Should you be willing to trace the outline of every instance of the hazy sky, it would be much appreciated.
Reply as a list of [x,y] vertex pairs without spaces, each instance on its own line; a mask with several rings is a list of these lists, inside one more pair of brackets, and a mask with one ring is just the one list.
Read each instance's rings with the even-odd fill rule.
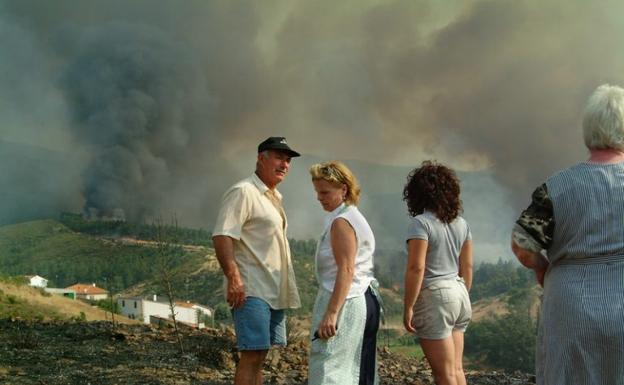
[[[506,230],[490,239],[490,229],[506,229],[526,202],[533,188],[554,171],[586,157],[580,134],[580,119],[585,99],[601,83],[624,84],[623,22],[624,3],[617,1],[359,1],[120,1],[0,1],[0,141],[48,148],[70,159],[71,168],[63,170],[42,168],[48,179],[42,188],[29,178],[32,167],[16,163],[0,163],[2,188],[18,198],[43,188],[42,195],[54,195],[54,207],[123,208],[130,219],[177,213],[183,224],[211,228],[219,198],[226,187],[253,170],[256,144],[269,135],[285,135],[294,148],[317,159],[337,158],[400,166],[413,166],[433,157],[464,171],[486,171],[491,185],[468,202],[497,202],[491,214],[470,208],[484,239],[506,250]],[[294,214],[308,207],[314,195],[301,192],[286,198]],[[295,171],[283,185],[287,192],[307,184],[304,163]],[[294,215],[293,236],[314,236],[314,226],[300,225],[304,217]],[[19,202],[4,200],[0,212],[18,218]],[[62,179],[64,186],[56,188],[53,181]],[[399,195],[401,182],[393,190]]]

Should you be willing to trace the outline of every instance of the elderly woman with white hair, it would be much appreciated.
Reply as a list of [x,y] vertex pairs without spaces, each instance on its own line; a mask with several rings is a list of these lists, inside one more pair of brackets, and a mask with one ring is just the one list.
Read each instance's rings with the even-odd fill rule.
[[553,175],[532,194],[532,202],[516,222],[513,230],[512,249],[521,263],[535,272],[537,280],[544,288],[538,333],[537,372],[537,384],[545,385],[624,384],[624,89],[616,86],[603,85],[598,87],[588,101],[583,120],[584,141],[589,151],[589,159]]

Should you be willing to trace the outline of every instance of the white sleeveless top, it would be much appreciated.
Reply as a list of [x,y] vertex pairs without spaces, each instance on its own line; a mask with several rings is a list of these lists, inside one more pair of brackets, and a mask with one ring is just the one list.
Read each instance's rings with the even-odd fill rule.
[[347,298],[353,298],[364,294],[370,284],[374,280],[373,269],[373,255],[375,248],[375,241],[373,233],[368,223],[356,206],[343,204],[327,215],[325,222],[325,229],[317,246],[316,259],[316,267],[317,279],[321,287],[329,291],[333,291],[337,273],[337,267],[331,246],[331,226],[334,220],[338,218],[343,218],[351,225],[355,232],[357,244],[357,250],[355,260],[355,266],[353,280]]

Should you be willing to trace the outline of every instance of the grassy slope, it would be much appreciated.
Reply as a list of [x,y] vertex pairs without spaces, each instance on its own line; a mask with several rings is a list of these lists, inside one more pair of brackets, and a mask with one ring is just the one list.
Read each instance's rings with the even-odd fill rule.
[[[207,305],[214,306],[224,301],[223,286],[223,275],[214,252],[213,248],[205,248],[203,253],[195,254],[184,263],[173,270],[173,282],[176,289],[176,297]],[[294,312],[298,314],[307,314],[311,312],[316,292],[316,285],[314,273],[313,259],[309,256],[293,255],[293,262],[302,303],[302,307]],[[157,293],[162,293],[158,279],[150,279],[124,291],[124,295],[145,295]]]
[[[5,281],[0,281],[0,318],[12,318],[33,319],[50,320],[79,319],[83,313],[86,321],[106,320],[110,320],[110,315],[103,311],[103,310],[80,301],[74,300],[56,295],[44,294],[41,290],[27,286]],[[135,321],[116,315],[116,321],[127,323],[137,323]]]
[[[211,306],[214,306],[223,300],[222,279],[222,274],[213,249],[206,249],[201,253],[195,253],[182,264],[171,271],[172,280],[174,291],[174,295],[178,298]],[[123,291],[122,295],[131,296],[138,296],[155,294],[164,295],[161,282],[158,277],[154,277],[142,282]]]

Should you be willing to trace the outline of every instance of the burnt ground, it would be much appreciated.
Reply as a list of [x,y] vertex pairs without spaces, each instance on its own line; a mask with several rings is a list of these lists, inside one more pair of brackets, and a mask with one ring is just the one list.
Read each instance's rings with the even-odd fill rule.
[[[84,385],[113,385],[152,384],[175,385],[223,385],[232,383],[236,357],[233,332],[225,329],[184,330],[182,338],[184,353],[181,353],[175,334],[171,328],[160,329],[142,325],[119,325],[114,331],[108,322],[39,322],[5,319],[0,322],[0,383],[15,385],[77,384]],[[305,384],[307,379],[307,340],[300,338],[285,348],[270,351],[265,368],[265,384]],[[386,349],[380,348],[380,383],[390,385],[421,384],[433,384],[430,371],[425,362],[391,353]],[[534,377],[523,373],[508,374],[501,372],[472,372],[467,375],[469,385],[529,385],[534,383]]]

